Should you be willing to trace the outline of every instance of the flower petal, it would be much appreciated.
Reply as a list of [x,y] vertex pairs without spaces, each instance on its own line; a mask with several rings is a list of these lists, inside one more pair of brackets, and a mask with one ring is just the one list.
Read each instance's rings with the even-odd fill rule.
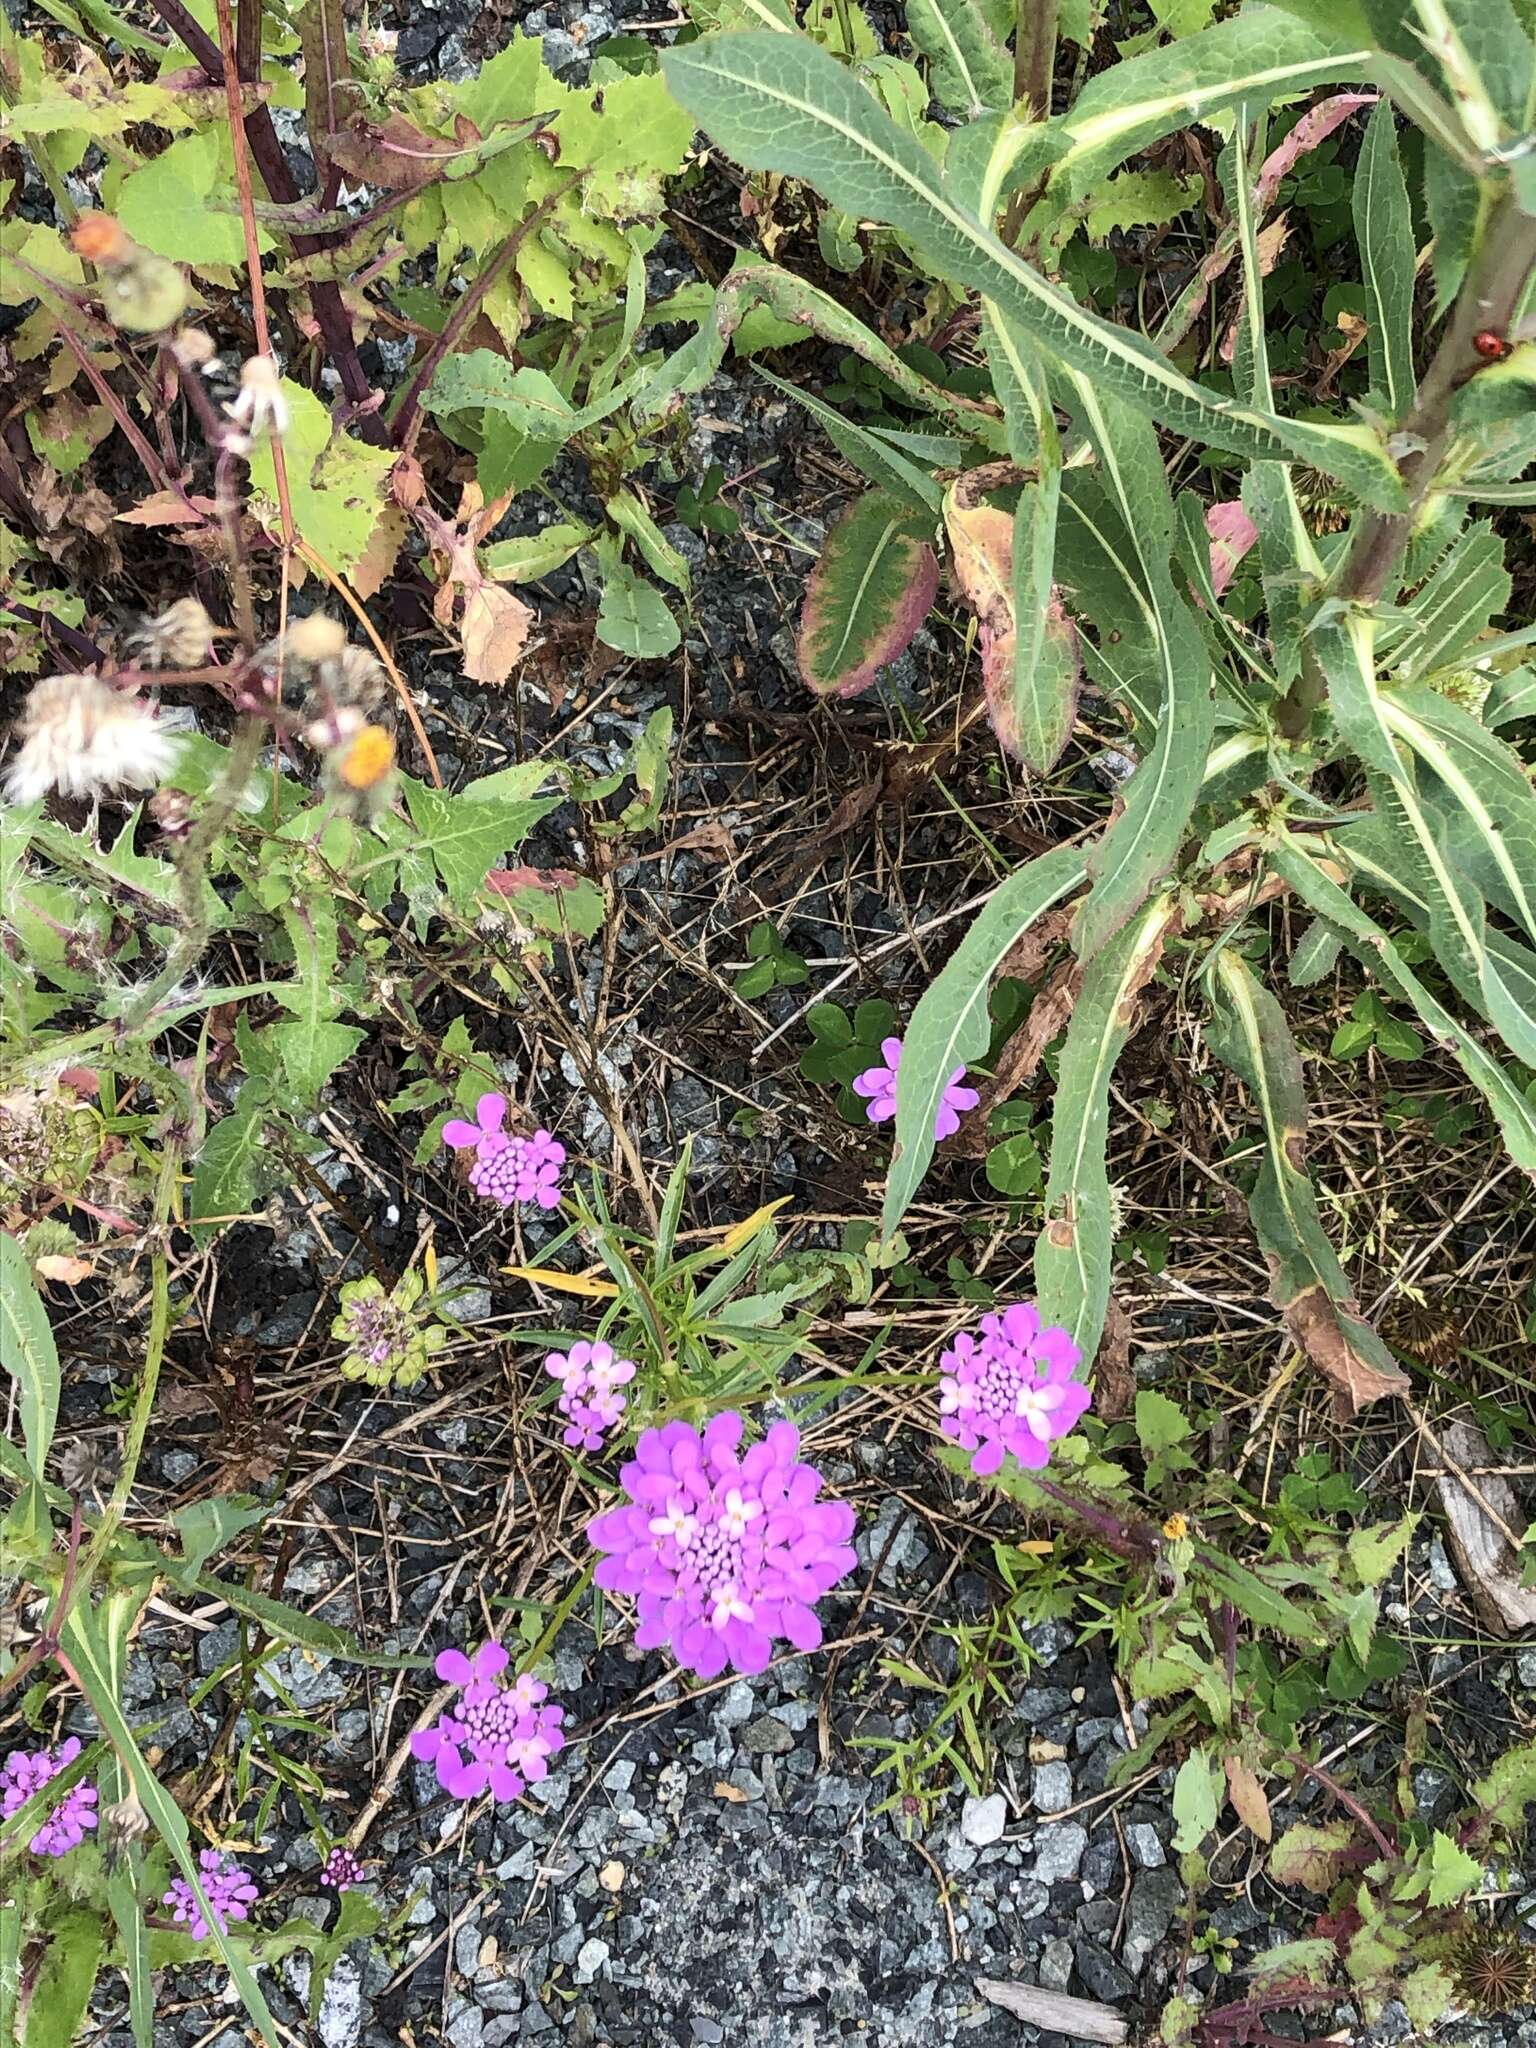
[[474,1674],[470,1660],[461,1649],[450,1648],[439,1652],[434,1661],[434,1671],[440,1682],[461,1686],[468,1683]]

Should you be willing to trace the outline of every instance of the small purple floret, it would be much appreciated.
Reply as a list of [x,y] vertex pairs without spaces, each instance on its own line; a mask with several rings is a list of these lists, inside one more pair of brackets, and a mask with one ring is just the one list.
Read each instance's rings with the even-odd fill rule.
[[476,1156],[468,1178],[476,1193],[500,1206],[531,1205],[547,1210],[557,1207],[561,1199],[560,1170],[566,1158],[565,1148],[546,1130],[538,1128],[530,1138],[507,1134],[502,1128],[508,1106],[506,1096],[491,1091],[478,1098],[475,1123],[459,1118],[450,1119],[443,1128],[443,1141],[454,1149],[473,1149]]
[[[866,1116],[872,1124],[889,1120],[896,1116],[898,1075],[902,1049],[902,1039],[888,1036],[880,1046],[885,1064],[872,1066],[857,1076],[851,1084],[854,1092],[867,1101]],[[966,1070],[962,1064],[956,1067],[946,1083],[935,1118],[935,1141],[941,1141],[953,1135],[959,1128],[961,1113],[977,1107],[980,1099],[978,1091],[962,1085]]]
[[506,1649],[495,1642],[483,1644],[471,1658],[458,1648],[448,1649],[438,1654],[433,1667],[439,1680],[460,1688],[460,1699],[430,1727],[411,1734],[411,1751],[418,1760],[433,1764],[439,1783],[450,1796],[468,1800],[489,1789],[497,1800],[514,1800],[547,1775],[549,1759],[564,1746],[563,1707],[543,1705],[548,1688],[525,1673],[506,1686],[500,1680],[511,1659]]
[[600,1515],[589,1526],[589,1539],[604,1555],[594,1572],[597,1585],[635,1598],[639,1618],[635,1641],[642,1650],[669,1644],[680,1665],[708,1679],[730,1666],[745,1675],[763,1671],[771,1660],[775,1640],[786,1640],[801,1652],[815,1649],[823,1638],[814,1603],[855,1567],[853,1509],[838,1501],[818,1501],[823,1475],[797,1460],[800,1436],[792,1424],[779,1421],[741,1457],[736,1456],[745,1425],[739,1413],[715,1415],[701,1433],[680,1420],[643,1432],[620,1477],[630,1503]]
[[608,1432],[618,1423],[626,1409],[626,1397],[618,1390],[634,1378],[637,1369],[633,1361],[616,1357],[611,1346],[602,1341],[574,1344],[568,1353],[551,1352],[544,1360],[545,1370],[563,1385],[556,1406],[568,1420],[563,1439],[567,1446],[592,1451],[600,1449]]
[[[207,1900],[212,1925],[226,1933],[231,1922],[245,1921],[260,1892],[248,1873],[226,1853],[207,1849],[199,1857],[199,1878]],[[186,1878],[175,1878],[163,1898],[177,1923],[187,1926],[194,1941],[208,1936],[211,1925]]]
[[[0,1818],[8,1818],[79,1756],[82,1746],[79,1738],[68,1737],[55,1752],[45,1748],[36,1752],[12,1751],[0,1767]],[[28,1843],[32,1853],[60,1858],[83,1841],[87,1832],[97,1827],[97,1789],[88,1781],[82,1781],[66,1791]]]
[[1082,1355],[1067,1331],[1055,1326],[1044,1327],[1033,1304],[1017,1304],[982,1317],[978,1334],[962,1331],[940,1357],[940,1429],[973,1455],[972,1470],[981,1477],[996,1472],[1009,1453],[1027,1468],[1040,1469],[1049,1461],[1051,1442],[1070,1433],[1091,1403],[1090,1389],[1073,1377]]
[[364,1874],[364,1866],[360,1858],[347,1845],[339,1844],[330,1850],[320,1873],[319,1881],[321,1885],[335,1890],[338,1894],[346,1892],[361,1882]]

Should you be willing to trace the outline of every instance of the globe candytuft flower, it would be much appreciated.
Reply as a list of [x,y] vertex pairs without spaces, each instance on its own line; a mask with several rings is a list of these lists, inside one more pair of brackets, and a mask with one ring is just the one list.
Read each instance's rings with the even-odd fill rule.
[[365,1866],[354,1851],[344,1844],[338,1844],[330,1849],[319,1875],[320,1884],[341,1894],[353,1888],[363,1880]]
[[409,1386],[422,1377],[447,1339],[447,1330],[436,1321],[423,1321],[424,1311],[418,1307],[425,1285],[422,1275],[409,1268],[389,1291],[374,1275],[344,1284],[340,1294],[341,1311],[331,1324],[331,1335],[347,1346],[341,1367],[344,1376],[378,1386]]
[[492,1091],[478,1098],[475,1123],[456,1117],[444,1124],[443,1141],[454,1149],[474,1149],[475,1159],[469,1175],[471,1187],[484,1198],[504,1207],[531,1205],[547,1210],[557,1207],[561,1198],[559,1173],[567,1151],[546,1129],[537,1129],[531,1138],[507,1134],[502,1128],[508,1106],[506,1096]]
[[746,1675],[766,1669],[778,1639],[808,1652],[823,1640],[815,1603],[855,1567],[853,1510],[841,1501],[818,1501],[823,1475],[798,1461],[799,1433],[787,1422],[775,1423],[760,1442],[738,1456],[744,1424],[739,1413],[717,1414],[700,1432],[680,1420],[643,1432],[620,1476],[629,1503],[599,1515],[588,1527],[589,1540],[604,1554],[594,1573],[598,1586],[635,1597],[638,1619],[635,1642],[643,1650],[669,1644],[680,1665],[707,1679],[730,1666]]
[[545,1370],[562,1384],[556,1406],[568,1420],[563,1439],[568,1447],[592,1451],[600,1449],[608,1432],[616,1426],[626,1410],[626,1398],[619,1390],[635,1377],[636,1367],[632,1360],[616,1357],[612,1347],[604,1341],[580,1341],[567,1353],[551,1352],[544,1360]]
[[564,1746],[563,1707],[544,1705],[548,1687],[524,1673],[505,1686],[501,1678],[511,1660],[506,1648],[490,1641],[470,1656],[455,1647],[440,1652],[433,1665],[438,1679],[461,1689],[459,1700],[430,1727],[411,1734],[411,1753],[420,1761],[433,1764],[441,1788],[455,1798],[470,1799],[489,1789],[497,1800],[514,1800],[547,1775],[549,1759]]
[[52,789],[67,797],[93,797],[113,788],[154,789],[170,771],[176,759],[177,745],[147,704],[118,692],[94,675],[70,674],[44,678],[33,686],[16,720],[15,733],[22,743],[5,776],[5,795],[19,806],[39,800]]
[[[898,1074],[903,1041],[895,1036],[882,1041],[880,1048],[884,1064],[875,1064],[858,1075],[851,1084],[854,1092],[867,1102],[866,1115],[872,1124],[889,1120],[896,1115]],[[966,1069],[962,1064],[956,1067],[946,1083],[935,1118],[935,1140],[940,1141],[953,1135],[959,1129],[960,1113],[977,1107],[980,1099],[978,1091],[962,1085]]]
[[1009,1453],[1027,1468],[1040,1469],[1048,1462],[1052,1442],[1070,1433],[1091,1403],[1090,1389],[1073,1377],[1082,1355],[1065,1329],[1043,1325],[1033,1304],[1016,1304],[981,1318],[979,1333],[961,1332],[940,1358],[940,1429],[973,1455],[972,1470],[981,1477],[997,1471]]
[[[34,1752],[12,1751],[0,1766],[0,1818],[8,1818],[79,1756],[82,1745],[78,1738],[70,1737],[55,1750],[45,1748]],[[66,1791],[30,1839],[29,1848],[35,1854],[61,1858],[84,1840],[86,1833],[97,1828],[97,1789],[90,1781],[81,1781]]]
[[171,1907],[174,1921],[187,1927],[194,1941],[207,1938],[211,1925],[226,1933],[230,1923],[247,1920],[251,1906],[259,1899],[259,1890],[247,1871],[225,1852],[206,1850],[199,1856],[199,1879],[207,1901],[208,1919],[186,1878],[177,1877],[162,1896],[164,1904]]

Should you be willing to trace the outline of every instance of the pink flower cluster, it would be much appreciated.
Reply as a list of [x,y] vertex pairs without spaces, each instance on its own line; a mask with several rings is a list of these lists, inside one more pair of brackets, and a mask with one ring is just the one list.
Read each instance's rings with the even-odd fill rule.
[[981,1477],[997,1471],[1008,1453],[1029,1469],[1046,1466],[1052,1441],[1070,1433],[1091,1403],[1090,1390],[1073,1376],[1082,1356],[1069,1334],[1059,1327],[1043,1327],[1035,1305],[1017,1304],[982,1317],[978,1334],[962,1331],[940,1357],[940,1428],[966,1451],[974,1452],[971,1470]]
[[[876,1064],[859,1074],[851,1084],[853,1091],[867,1101],[867,1119],[873,1123],[890,1120],[896,1116],[899,1068],[903,1041],[895,1036],[884,1039],[880,1047],[885,1065]],[[962,1064],[956,1067],[946,1083],[935,1118],[935,1141],[943,1141],[959,1130],[960,1114],[976,1107],[980,1099],[978,1091],[962,1085],[966,1070]]]
[[841,1502],[817,1500],[824,1481],[816,1468],[797,1462],[799,1433],[789,1422],[774,1423],[764,1439],[738,1457],[744,1426],[740,1414],[722,1412],[700,1432],[681,1420],[643,1432],[620,1477],[629,1503],[600,1515],[589,1525],[589,1539],[604,1555],[595,1571],[598,1586],[634,1597],[639,1617],[635,1641],[642,1650],[669,1644],[680,1665],[708,1680],[730,1666],[747,1675],[766,1669],[779,1638],[806,1652],[819,1646],[823,1632],[813,1604],[855,1567],[853,1510]]
[[563,1386],[556,1406],[568,1420],[563,1439],[567,1446],[590,1451],[601,1449],[606,1433],[618,1423],[626,1408],[626,1397],[618,1390],[634,1378],[637,1368],[632,1360],[617,1358],[609,1343],[580,1341],[566,1353],[552,1352],[545,1357],[545,1370]]
[[502,1128],[508,1108],[506,1096],[490,1091],[478,1099],[474,1124],[462,1118],[450,1118],[442,1130],[443,1141],[453,1149],[472,1149],[475,1156],[469,1175],[470,1185],[478,1195],[501,1206],[530,1205],[546,1210],[557,1208],[561,1198],[560,1169],[566,1158],[565,1148],[546,1130],[538,1128],[530,1138],[507,1134]]
[[497,1800],[514,1800],[547,1775],[549,1758],[564,1747],[563,1708],[543,1706],[548,1688],[524,1673],[505,1686],[500,1680],[510,1661],[509,1652],[499,1643],[487,1642],[470,1657],[455,1647],[439,1652],[433,1667],[440,1681],[460,1688],[460,1699],[430,1727],[411,1734],[412,1755],[433,1765],[443,1791],[466,1801],[489,1789]]
[[330,1849],[320,1873],[319,1881],[322,1886],[333,1889],[340,1895],[360,1883],[364,1875],[364,1865],[352,1849],[344,1844],[338,1844]]
[[[0,1767],[0,1817],[8,1818],[79,1756],[82,1745],[78,1738],[70,1737],[56,1750],[12,1751]],[[88,1781],[81,1781],[66,1791],[29,1841],[31,1853],[59,1858],[83,1841],[87,1832],[97,1827],[97,1789]]]
[[[259,1898],[259,1890],[247,1872],[225,1852],[206,1850],[199,1856],[199,1876],[212,1924],[225,1933],[230,1923],[248,1919],[250,1908]],[[202,1940],[210,1933],[210,1923],[186,1878],[177,1877],[163,1895],[163,1903],[172,1908],[173,1920],[188,1927],[193,1940]]]

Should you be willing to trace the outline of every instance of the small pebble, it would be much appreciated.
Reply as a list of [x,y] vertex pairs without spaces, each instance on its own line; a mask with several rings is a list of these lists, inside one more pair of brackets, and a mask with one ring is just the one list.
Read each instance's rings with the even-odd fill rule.
[[981,1848],[989,1846],[1001,1839],[1007,1824],[1007,1809],[1004,1794],[995,1793],[982,1798],[967,1797],[962,1807],[960,1829],[963,1839],[974,1847]]

